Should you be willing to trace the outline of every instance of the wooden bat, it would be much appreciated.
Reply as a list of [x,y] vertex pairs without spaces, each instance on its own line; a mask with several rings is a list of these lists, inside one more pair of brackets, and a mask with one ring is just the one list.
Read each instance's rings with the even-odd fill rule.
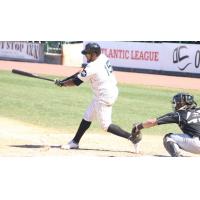
[[54,81],[55,80],[51,79],[41,76],[31,73],[19,70],[15,69],[12,69],[12,73],[13,73],[24,76],[35,78],[44,80],[54,82]]

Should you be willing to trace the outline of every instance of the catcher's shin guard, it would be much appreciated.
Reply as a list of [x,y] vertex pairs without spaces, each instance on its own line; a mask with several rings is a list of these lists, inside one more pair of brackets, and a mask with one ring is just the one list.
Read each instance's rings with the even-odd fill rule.
[[163,139],[163,143],[165,148],[169,154],[173,157],[178,157],[182,156],[179,148],[177,144],[173,141],[172,140],[170,137],[171,133],[166,135],[165,136]]

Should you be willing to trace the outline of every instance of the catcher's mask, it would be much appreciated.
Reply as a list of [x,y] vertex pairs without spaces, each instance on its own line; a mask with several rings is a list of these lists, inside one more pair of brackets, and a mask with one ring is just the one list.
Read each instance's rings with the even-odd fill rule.
[[197,104],[194,100],[194,97],[188,93],[179,93],[175,95],[172,100],[172,106],[174,111],[176,111],[180,109],[185,109],[195,107],[197,106]]
[[89,54],[96,53],[98,57],[101,53],[101,49],[99,45],[100,44],[89,42],[91,43],[89,43],[85,45],[85,49],[81,52],[83,55]]

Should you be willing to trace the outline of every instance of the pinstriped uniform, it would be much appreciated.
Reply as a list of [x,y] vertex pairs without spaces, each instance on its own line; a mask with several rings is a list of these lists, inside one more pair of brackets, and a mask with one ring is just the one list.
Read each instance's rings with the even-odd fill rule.
[[94,61],[89,63],[86,67],[78,76],[79,79],[84,82],[89,80],[94,95],[92,100],[90,104],[84,114],[83,118],[87,121],[89,121],[98,120],[101,126],[104,130],[108,130],[107,129],[112,122],[111,118],[112,112],[112,106],[117,99],[118,95],[117,81],[116,80],[112,67],[108,58],[103,54],[102,54]]

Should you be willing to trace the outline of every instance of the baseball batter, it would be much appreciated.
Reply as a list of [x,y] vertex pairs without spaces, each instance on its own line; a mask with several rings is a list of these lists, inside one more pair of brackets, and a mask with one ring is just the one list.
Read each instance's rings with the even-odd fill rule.
[[144,122],[137,125],[133,128],[133,132],[137,133],[138,132],[142,129],[152,127],[158,125],[174,123],[178,124],[183,133],[169,133],[164,136],[163,143],[165,148],[172,157],[177,157],[182,156],[182,150],[196,154],[200,154],[200,108],[197,108],[197,104],[194,100],[193,96],[187,93],[179,93],[174,96],[172,100],[172,104],[174,109],[174,112],[168,113],[156,119],[150,119]]
[[125,131],[118,126],[112,123],[111,117],[112,113],[112,106],[115,102],[117,100],[118,94],[117,82],[113,72],[113,70],[109,60],[105,55],[101,53],[101,49],[98,43],[87,43],[82,53],[87,58],[87,64],[83,70],[74,77],[68,80],[55,80],[55,84],[59,86],[63,86],[67,87],[72,86],[78,86],[84,82],[89,81],[94,95],[92,100],[85,112],[83,118],[77,131],[74,138],[67,144],[62,146],[63,149],[78,149],[81,138],[86,131],[90,126],[93,120],[98,120],[100,124],[102,129],[106,131],[116,135],[130,140],[136,147],[139,142],[137,138],[135,141],[136,137],[130,133]]

